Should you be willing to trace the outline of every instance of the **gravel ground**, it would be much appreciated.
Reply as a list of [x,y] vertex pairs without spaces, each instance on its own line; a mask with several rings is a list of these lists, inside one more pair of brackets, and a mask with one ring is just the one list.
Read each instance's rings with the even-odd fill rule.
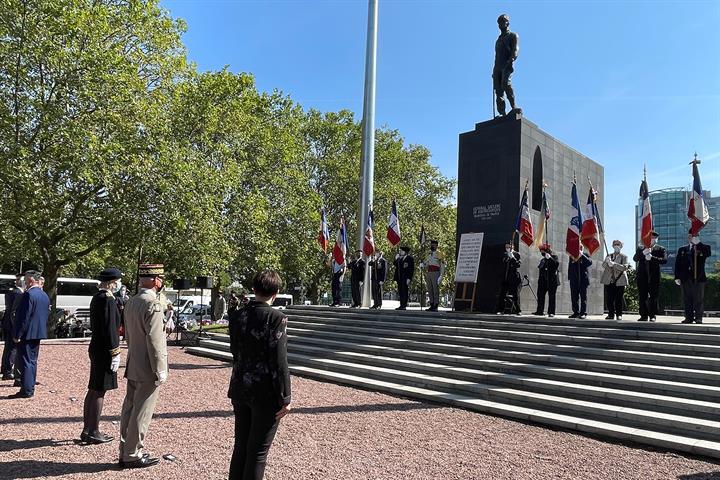
[[[266,480],[339,479],[639,479],[671,479],[694,480],[720,478],[720,465],[700,458],[615,443],[470,412],[294,377],[293,382],[294,413],[283,420],[269,457]],[[186,354],[178,347],[170,347],[171,376],[162,390],[146,442],[146,450],[155,454],[173,453],[178,459],[145,470],[117,470],[117,441],[101,446],[82,446],[74,443],[82,428],[82,405],[89,370],[85,344],[42,344],[40,356],[39,385],[33,400],[8,400],[3,397],[16,391],[8,381],[0,383],[0,479],[53,478],[92,478],[99,474],[104,478],[213,479],[226,478],[233,439],[233,417],[225,392],[230,372],[226,364]],[[118,436],[117,422],[124,391],[124,380],[118,390],[107,393],[102,430]]]

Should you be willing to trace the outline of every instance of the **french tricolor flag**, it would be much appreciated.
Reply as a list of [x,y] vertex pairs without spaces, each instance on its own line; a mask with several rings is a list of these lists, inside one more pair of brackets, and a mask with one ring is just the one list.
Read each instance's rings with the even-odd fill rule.
[[642,244],[645,248],[649,248],[652,246],[651,239],[652,241],[653,221],[649,193],[649,189],[646,180],[643,178],[640,188],[639,194],[643,202],[642,204],[641,219],[641,231],[640,235]]
[[596,250],[600,247],[598,224],[598,217],[596,203],[596,192],[591,186],[590,188],[585,210],[585,216],[582,225],[581,235],[582,243],[588,250],[590,255],[593,255]]
[[687,215],[691,222],[691,226],[690,233],[695,237],[706,224],[710,218],[708,210],[704,200],[699,172],[697,165],[699,162],[697,159],[692,162],[693,166],[693,190],[692,195],[689,201],[688,211]]
[[575,180],[573,181],[571,197],[572,209],[572,217],[566,235],[566,252],[573,260],[577,260],[581,255],[581,237],[580,235],[583,223],[581,207],[579,202]]
[[341,218],[341,223],[336,237],[336,241],[332,252],[334,260],[337,264],[344,265],[347,251],[347,243],[346,228],[344,218]]
[[389,216],[387,234],[387,238],[389,242],[393,247],[399,244],[401,239],[399,220],[396,202],[393,198],[391,212]]
[[323,252],[326,253],[329,242],[329,231],[327,223],[325,210],[324,207],[321,211],[321,219],[320,228],[317,239],[319,245]]
[[532,221],[530,215],[528,200],[528,190],[526,185],[522,198],[516,223],[516,232],[520,235],[520,239],[528,246],[532,245],[534,241],[534,235]]

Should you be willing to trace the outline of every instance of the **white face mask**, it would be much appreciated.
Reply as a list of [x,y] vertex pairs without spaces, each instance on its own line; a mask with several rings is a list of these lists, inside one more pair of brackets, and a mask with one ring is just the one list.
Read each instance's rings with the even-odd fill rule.
[[653,246],[657,244],[657,238],[652,238],[651,241],[651,246]]
[[691,242],[693,245],[697,245],[700,241],[699,237],[695,237],[697,236],[691,238]]
[[114,287],[112,288],[112,292],[115,293],[119,292],[122,287],[122,284],[120,280],[117,280],[115,283]]
[[616,253],[620,253],[621,249],[621,247],[619,246],[613,246],[614,252]]

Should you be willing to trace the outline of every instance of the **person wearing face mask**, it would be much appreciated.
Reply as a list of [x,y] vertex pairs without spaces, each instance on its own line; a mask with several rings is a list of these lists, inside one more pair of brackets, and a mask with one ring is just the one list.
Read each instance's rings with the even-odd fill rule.
[[624,291],[628,283],[627,271],[628,267],[628,257],[621,252],[623,244],[619,239],[612,242],[613,252],[607,256],[602,265],[604,269],[601,279],[601,283],[605,286],[605,296],[608,309],[608,315],[606,319],[611,320],[613,319],[622,320]]
[[150,424],[159,392],[159,386],[166,382],[168,375],[167,346],[164,324],[164,307],[160,293],[164,287],[164,266],[160,264],[141,264],[138,269],[139,285],[139,292],[129,299],[125,307],[125,332],[128,350],[126,363],[125,376],[127,380],[127,390],[122,409],[120,429],[119,462],[120,468],[145,468],[159,463],[160,459],[143,453],[143,442]]
[[24,292],[24,275],[20,273],[16,275],[15,286],[12,291],[5,294],[5,310],[2,322],[2,326],[4,338],[4,346],[0,370],[2,374],[2,380],[17,380],[19,385],[19,381],[20,377],[16,360],[17,354],[17,346],[13,339],[12,334],[15,316],[20,303],[20,300]]
[[118,331],[120,323],[120,313],[115,295],[120,290],[122,274],[120,270],[113,268],[107,268],[99,274],[99,291],[93,297],[90,304],[90,319],[92,334],[88,351],[90,359],[90,375],[87,394],[84,401],[83,416],[83,429],[80,436],[82,442],[92,444],[100,444],[112,441],[113,437],[100,432],[99,425],[106,391],[117,389],[117,372],[121,361]]
[[675,277],[675,283],[681,287],[684,306],[684,320],[680,323],[701,323],[704,311],[704,294],[706,281],[705,264],[707,258],[711,256],[711,246],[700,242],[699,236],[690,229],[688,236],[688,245],[678,248],[674,271]]
[[351,287],[352,303],[350,308],[360,308],[362,305],[362,285],[364,281],[365,271],[365,262],[362,257],[364,251],[357,249],[355,258],[349,260],[349,268],[351,272]]
[[386,278],[387,268],[387,260],[383,257],[383,253],[381,251],[377,251],[374,259],[369,264],[371,271],[372,291],[373,305],[370,309],[382,309],[383,293],[383,286]]
[[394,273],[393,280],[397,283],[400,302],[400,306],[395,310],[406,310],[409,296],[409,287],[411,283],[415,268],[414,259],[410,254],[410,247],[400,247],[399,252],[396,256],[394,263]]
[[660,278],[660,265],[667,263],[667,253],[665,248],[657,244],[659,236],[657,232],[651,231],[651,245],[649,248],[639,244],[633,259],[637,264],[637,269],[636,280],[638,289],[640,317],[637,321],[655,321],[658,309],[658,297]]
[[539,247],[542,258],[538,266],[539,271],[538,280],[537,308],[533,315],[544,315],[544,306],[546,292],[548,297],[548,317],[554,317],[556,304],[556,293],[559,283],[559,261],[558,256],[553,253],[549,244],[544,244]]
[[438,240],[430,240],[430,249],[431,251],[425,264],[427,267],[426,276],[430,306],[427,311],[438,311],[439,303],[439,288],[445,268],[445,264],[443,254],[437,250],[438,244]]
[[504,275],[501,283],[501,287],[497,300],[496,311],[499,315],[505,312],[505,304],[506,298],[509,294],[512,299],[512,305],[510,313],[520,315],[519,297],[518,290],[521,280],[519,269],[521,265],[521,258],[518,252],[513,251],[512,244],[509,242],[505,244],[505,252],[502,259],[504,266]]

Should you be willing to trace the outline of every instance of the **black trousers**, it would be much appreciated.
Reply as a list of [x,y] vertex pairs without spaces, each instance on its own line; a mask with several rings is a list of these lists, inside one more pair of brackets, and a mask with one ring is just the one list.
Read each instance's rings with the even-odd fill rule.
[[638,282],[639,303],[640,317],[643,318],[652,318],[656,317],[659,308],[658,303],[659,282]]
[[573,314],[577,314],[584,315],[587,313],[587,285],[580,285],[576,283],[570,282],[571,292],[571,302]]
[[17,347],[12,338],[12,335],[9,330],[4,330],[4,345],[0,370],[1,375],[7,375],[13,373],[13,368],[16,364],[16,357]]
[[398,280],[398,292],[400,303],[400,307],[406,307],[408,303],[409,293],[408,287],[407,283],[405,279]]
[[508,294],[512,297],[513,304],[511,313],[521,314],[519,303],[518,284],[505,281],[503,281],[501,285],[500,294],[499,292],[496,308],[496,312],[505,312],[505,299]]
[[361,287],[361,283],[359,279],[351,278],[351,290],[352,296],[353,306],[360,306],[362,303]]
[[547,313],[554,315],[556,308],[556,297],[557,285],[550,285],[549,287],[543,283],[538,284],[537,312],[541,314],[544,312],[545,298],[546,292],[548,296],[548,309]]
[[331,286],[333,303],[339,305],[342,301],[342,291],[340,278],[342,275],[342,271],[338,271],[340,272],[333,273]]
[[39,339],[23,340],[18,344],[18,354],[20,358],[21,384],[22,382],[21,392],[30,396],[34,395],[37,372],[37,362],[39,353],[40,343]]
[[373,306],[382,306],[383,294],[383,286],[377,281],[372,281],[372,290]]
[[275,415],[281,408],[272,402],[258,400],[250,402],[237,401],[233,400],[233,408],[235,419],[235,439],[228,479],[233,480],[262,480],[266,464],[267,456],[279,424],[275,419]]
[[683,298],[684,306],[685,319],[701,323],[704,311],[704,300],[705,282],[690,280],[682,282],[681,286]]
[[605,285],[605,294],[609,316],[621,316],[623,313],[623,302],[625,286],[618,286],[613,284]]

